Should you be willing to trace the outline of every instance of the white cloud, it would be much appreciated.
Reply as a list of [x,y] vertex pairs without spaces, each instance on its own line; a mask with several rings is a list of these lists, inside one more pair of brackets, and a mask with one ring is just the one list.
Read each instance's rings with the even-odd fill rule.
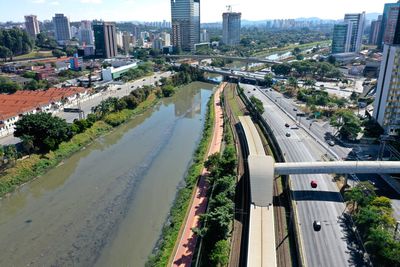
[[102,2],[102,0],[81,0],[81,3],[88,4],[101,4]]
[[33,0],[32,3],[38,4],[42,4],[46,2],[46,0]]
[[60,5],[60,2],[56,1],[53,1],[49,3],[52,5]]

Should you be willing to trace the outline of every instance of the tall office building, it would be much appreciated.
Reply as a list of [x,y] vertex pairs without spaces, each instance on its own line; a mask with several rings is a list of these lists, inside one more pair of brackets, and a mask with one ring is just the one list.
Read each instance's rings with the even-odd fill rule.
[[81,21],[81,25],[79,28],[78,33],[78,37],[81,44],[88,45],[93,45],[94,43],[94,34],[92,29],[92,25],[91,21],[85,20],[83,21]]
[[345,13],[344,21],[352,24],[352,33],[351,35],[349,52],[358,52],[361,50],[362,40],[364,30],[365,26],[365,12],[362,13],[346,14]]
[[163,46],[170,46],[171,44],[171,37],[169,33],[163,32],[161,33],[161,37],[163,40]]
[[380,48],[382,48],[384,43],[385,44],[393,44],[393,40],[394,36],[400,9],[400,1],[396,2],[398,3],[389,3],[385,4],[383,13],[380,33],[378,39],[378,44]]
[[194,44],[199,43],[200,41],[200,0],[171,0],[172,29],[172,45],[176,48],[181,49],[185,51],[194,51]]
[[65,41],[69,41],[71,38],[71,34],[70,23],[68,18],[62,14],[55,14],[55,17],[53,17],[53,21],[55,34],[56,41],[61,44],[64,44]]
[[117,51],[116,28],[114,23],[108,22],[98,22],[93,25],[93,29],[95,38],[95,55],[98,57],[107,58],[111,58],[117,56]]
[[373,20],[371,23],[371,28],[369,38],[369,44],[373,45],[377,45],[378,43],[378,38],[380,33],[382,21],[382,15],[380,15],[377,20]]
[[36,38],[36,35],[40,33],[39,22],[38,24],[37,16],[35,15],[29,15],[25,16],[25,28],[27,32],[31,37]]
[[376,95],[374,105],[374,117],[379,124],[384,128],[386,134],[391,135],[400,135],[400,16],[398,16],[394,27],[391,31],[391,44],[384,44],[383,54],[382,59],[376,92]]
[[123,46],[122,46],[125,53],[126,54],[128,54],[130,49],[131,37],[129,32],[123,32],[122,36],[122,40]]
[[352,28],[353,24],[348,22],[344,22],[344,23],[335,24],[334,27],[333,31],[332,48],[332,54],[344,53],[350,51],[350,44],[352,32]]
[[374,110],[373,115],[375,119],[384,129],[386,134],[393,135],[399,135],[400,127],[400,45],[384,45],[384,50],[382,59],[374,104]]
[[240,42],[241,19],[241,13],[233,12],[230,10],[227,12],[223,13],[222,18],[223,16],[223,36],[222,40],[224,44],[234,46],[234,45],[238,45]]
[[210,42],[210,39],[209,34],[206,29],[203,29],[200,34],[200,43],[203,43]]

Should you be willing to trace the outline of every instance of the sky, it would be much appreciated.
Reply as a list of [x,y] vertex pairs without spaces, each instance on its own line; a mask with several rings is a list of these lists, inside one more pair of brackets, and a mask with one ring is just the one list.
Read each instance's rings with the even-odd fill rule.
[[[39,20],[50,20],[55,13],[63,13],[69,17],[71,21],[78,21],[88,19],[101,19],[109,21],[160,21],[165,20],[170,21],[170,0],[11,0],[0,0],[0,21],[24,21],[24,15],[31,14],[37,15]],[[226,6],[231,5],[234,11],[242,13],[242,19],[249,20],[254,20],[277,19],[307,17],[318,17],[324,19],[342,19],[345,13],[358,13],[364,11],[368,13],[382,13],[384,4],[396,2],[395,0],[200,0],[201,4],[201,23],[222,21],[222,12],[226,11]]]

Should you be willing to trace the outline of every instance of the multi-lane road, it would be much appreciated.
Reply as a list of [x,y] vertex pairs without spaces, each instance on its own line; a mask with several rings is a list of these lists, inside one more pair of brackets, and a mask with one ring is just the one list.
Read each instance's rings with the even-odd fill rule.
[[[300,234],[301,246],[304,262],[306,266],[361,266],[363,263],[363,254],[361,249],[357,245],[356,239],[352,233],[348,231],[348,226],[344,221],[343,213],[345,209],[345,205],[335,183],[330,175],[317,175],[295,175],[291,176],[291,187],[297,212],[297,221]],[[263,101],[265,110],[263,116],[272,129],[284,154],[286,161],[291,162],[314,161],[321,160],[326,152],[326,148],[319,143],[302,128],[294,129],[285,126],[285,123],[292,125],[296,123],[283,110],[278,108],[275,102],[266,97],[257,87],[248,85],[242,85],[246,94],[249,96],[253,95]],[[322,225],[321,231],[314,231],[313,224],[314,220],[320,221]],[[310,185],[311,180],[317,181],[318,185],[318,189],[312,189]]]
[[[79,108],[83,111],[83,115],[86,116],[91,112],[92,107],[98,105],[101,101],[110,97],[115,97],[120,98],[128,94],[132,91],[145,85],[151,85],[160,80],[161,77],[169,77],[171,74],[171,72],[158,72],[154,74],[131,82],[130,82],[119,85],[111,85],[109,89],[103,92],[98,93],[81,102],[70,105],[67,107],[74,108]],[[54,114],[64,119],[70,123],[75,119],[79,119],[79,113],[65,112],[61,111]],[[11,135],[0,138],[0,145],[6,145],[19,143],[20,139],[13,136],[14,135]]]

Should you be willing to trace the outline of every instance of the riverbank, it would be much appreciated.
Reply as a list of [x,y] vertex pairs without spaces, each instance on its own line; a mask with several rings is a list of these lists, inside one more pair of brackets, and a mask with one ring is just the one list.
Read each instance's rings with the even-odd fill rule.
[[[51,169],[59,165],[64,160],[68,158],[75,153],[79,151],[96,139],[103,135],[108,133],[114,129],[113,126],[101,120],[94,123],[93,126],[88,129],[85,132],[75,135],[70,141],[61,143],[58,149],[43,155],[33,154],[22,160],[17,160],[14,166],[5,170],[0,177],[0,197],[3,197],[13,192],[20,186],[42,175]],[[126,109],[115,114],[123,114],[123,120],[118,125],[123,123],[137,115],[142,113],[156,104],[160,100],[153,92],[145,101],[141,103],[133,110]]]

